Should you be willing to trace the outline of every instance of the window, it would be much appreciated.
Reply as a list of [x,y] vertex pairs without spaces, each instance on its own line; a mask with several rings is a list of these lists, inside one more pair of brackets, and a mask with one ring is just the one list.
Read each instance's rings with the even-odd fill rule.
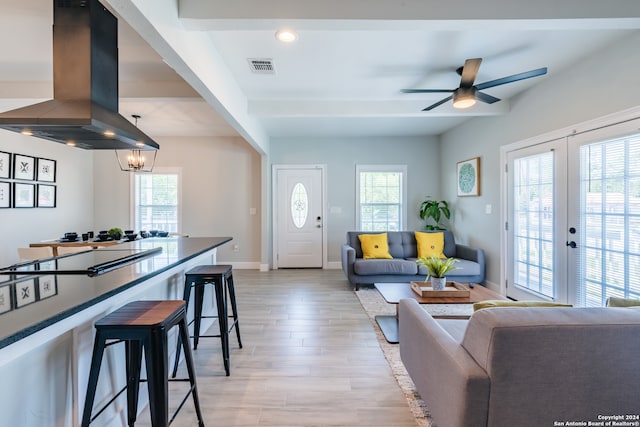
[[171,232],[180,232],[180,170],[165,170],[157,168],[154,173],[139,173],[134,175],[134,226],[136,230],[161,230]]
[[401,231],[406,223],[406,165],[377,165],[369,166],[359,164],[356,168],[356,217],[357,229],[364,231]]

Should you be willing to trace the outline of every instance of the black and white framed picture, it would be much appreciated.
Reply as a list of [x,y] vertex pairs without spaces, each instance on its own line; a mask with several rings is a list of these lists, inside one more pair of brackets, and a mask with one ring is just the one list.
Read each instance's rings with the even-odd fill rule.
[[56,207],[56,186],[54,185],[38,184],[37,187],[38,191],[37,198],[37,207],[50,208]]
[[5,313],[12,310],[11,295],[11,285],[0,286],[0,314]]
[[10,172],[11,170],[11,153],[0,151],[0,178],[10,178],[11,176]]
[[15,296],[16,308],[19,308],[34,302],[36,301],[36,291],[35,278],[29,278],[31,279],[24,280],[20,282],[15,283]]
[[14,185],[14,189],[13,193],[14,197],[14,202],[13,204],[14,208],[33,208],[35,205],[35,185],[31,184],[17,183],[17,181]]
[[48,182],[55,182],[56,178],[56,161],[54,160],[42,158],[38,158],[37,169],[37,181]]
[[55,275],[47,275],[38,277],[39,301],[53,296],[57,294],[57,284]]
[[14,154],[13,171],[13,175],[14,179],[27,180],[33,181],[35,178],[35,171],[36,161],[35,157],[27,156],[18,154]]
[[0,208],[10,208],[11,206],[11,184],[10,182],[0,181]]

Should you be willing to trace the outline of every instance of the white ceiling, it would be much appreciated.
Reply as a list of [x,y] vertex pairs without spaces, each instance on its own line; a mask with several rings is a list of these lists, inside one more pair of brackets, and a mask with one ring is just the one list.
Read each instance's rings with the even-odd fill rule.
[[[475,116],[502,114],[509,112],[509,99],[565,70],[599,49],[640,28],[640,2],[621,0],[601,8],[597,0],[582,0],[581,8],[548,0],[508,10],[503,6],[519,2],[492,0],[484,3],[500,3],[502,8],[473,9],[480,7],[470,0],[452,0],[447,7],[434,0],[379,1],[366,3],[371,7],[359,9],[363,0],[312,2],[280,1],[271,9],[256,0],[244,1],[241,6],[227,0],[180,0],[180,18],[174,0],[104,0],[105,5],[120,14],[120,114],[142,114],[139,126],[150,135],[222,136],[241,135],[250,142],[271,137],[437,135]],[[0,111],[52,97],[52,62],[51,44],[52,0],[0,0]],[[483,57],[476,83],[547,66],[548,75],[485,90],[503,101],[490,105],[480,103],[467,111],[455,111],[450,102],[429,112],[420,111],[448,94],[401,94],[403,88],[457,88],[460,77],[454,72],[468,58]],[[254,74],[249,68],[247,58],[271,58],[277,71],[274,75]],[[300,38],[294,44],[281,44],[273,35],[282,25],[296,29]],[[469,18],[482,14],[483,20]]]

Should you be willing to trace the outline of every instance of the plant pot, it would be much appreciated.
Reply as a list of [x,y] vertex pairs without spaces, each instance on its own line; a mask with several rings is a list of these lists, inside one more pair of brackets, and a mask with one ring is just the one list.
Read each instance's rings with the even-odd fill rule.
[[433,290],[444,290],[446,287],[446,277],[441,278],[431,277],[431,286]]

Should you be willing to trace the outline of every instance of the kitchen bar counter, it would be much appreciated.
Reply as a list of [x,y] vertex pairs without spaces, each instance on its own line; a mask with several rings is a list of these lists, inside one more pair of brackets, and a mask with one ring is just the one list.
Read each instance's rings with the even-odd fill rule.
[[[197,265],[217,263],[217,247],[231,241],[230,237],[191,238],[179,237],[157,237],[123,243],[116,246],[62,256],[41,262],[40,267],[52,269],[58,272],[22,275],[16,283],[10,275],[0,275],[0,399],[1,425],[28,427],[57,426],[76,426],[80,425],[91,360],[96,321],[131,301],[181,299],[184,291],[184,272]],[[117,344],[110,348],[101,368],[101,380],[95,405],[105,404],[126,385],[126,367],[123,344]],[[127,413],[126,393],[122,393],[91,425],[97,427],[126,425]],[[206,289],[204,301],[204,313],[215,313],[212,292]],[[169,359],[173,358],[176,346],[175,331],[169,335]],[[146,391],[140,391],[139,409],[143,410],[148,400]],[[142,258],[126,258],[125,265],[119,264],[125,254],[142,254]],[[108,265],[104,261],[117,263],[116,269],[111,263],[104,269],[95,267]],[[213,325],[213,319],[208,319],[203,329]],[[59,274],[63,269],[74,274]],[[157,247],[162,249],[158,252],[152,250]]]
[[[230,241],[231,237],[192,238],[168,237],[166,238],[151,238],[122,243],[117,246],[118,250],[146,250],[159,247],[163,249],[136,262],[96,276],[56,274],[46,275],[24,275],[13,281],[11,276],[0,276],[0,350],[39,331],[104,301],[155,277],[219,246]],[[88,263],[93,253],[112,250],[114,248],[102,248],[93,251],[68,255],[58,259],[59,266],[76,259],[87,259]]]

